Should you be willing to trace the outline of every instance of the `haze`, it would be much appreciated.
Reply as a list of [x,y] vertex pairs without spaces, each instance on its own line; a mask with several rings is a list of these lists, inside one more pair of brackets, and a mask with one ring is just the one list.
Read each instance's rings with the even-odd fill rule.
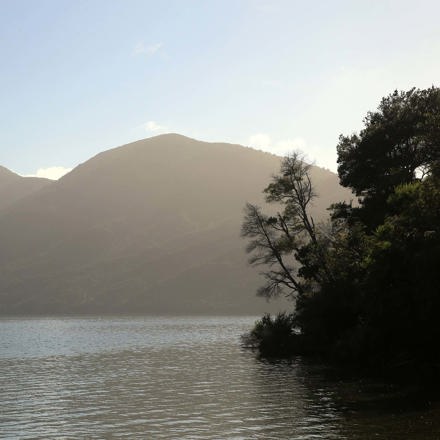
[[[248,201],[262,202],[262,190],[270,176],[279,169],[280,157],[237,145],[204,143],[174,133],[154,137],[103,152],[87,161],[56,182],[41,179],[20,177],[5,169],[0,169],[0,239],[2,243],[0,289],[1,314],[105,313],[190,314],[256,314],[286,306],[283,302],[270,305],[263,299],[254,296],[261,279],[258,272],[247,265],[243,242],[239,237],[244,205]],[[329,204],[352,197],[351,192],[339,186],[337,175],[314,166],[312,174],[319,197],[314,205],[314,214],[318,220],[324,219]]]

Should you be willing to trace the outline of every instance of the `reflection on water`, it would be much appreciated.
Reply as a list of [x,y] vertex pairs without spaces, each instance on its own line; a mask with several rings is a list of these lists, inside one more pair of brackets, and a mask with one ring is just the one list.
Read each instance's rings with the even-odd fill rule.
[[438,439],[440,434],[439,409],[407,410],[370,406],[363,408],[353,403],[353,395],[358,396],[358,385],[326,381],[318,368],[308,366],[300,360],[273,364],[256,360],[252,354],[239,348],[239,336],[252,325],[254,318],[148,318],[28,319],[0,321],[0,438],[109,438],[266,439]]

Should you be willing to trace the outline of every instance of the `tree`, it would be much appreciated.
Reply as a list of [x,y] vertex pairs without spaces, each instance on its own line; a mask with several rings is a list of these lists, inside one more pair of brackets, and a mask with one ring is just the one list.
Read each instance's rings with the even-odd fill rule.
[[412,89],[406,92],[395,92],[382,99],[377,111],[368,113],[364,121],[365,127],[360,133],[347,136],[341,135],[337,146],[338,158],[338,171],[342,185],[352,188],[361,199],[363,211],[355,210],[356,215],[362,215],[362,221],[373,229],[383,221],[387,199],[398,185],[414,182],[430,174],[440,159],[440,89],[432,87],[426,90]]
[[381,365],[383,370],[398,375],[399,371],[406,371],[406,379],[410,371],[436,370],[440,362],[440,352],[437,342],[440,335],[438,316],[440,309],[440,277],[438,268],[440,254],[440,89],[432,87],[426,90],[412,89],[406,92],[395,92],[382,100],[377,111],[368,113],[364,128],[360,133],[347,137],[341,136],[338,148],[338,171],[342,184],[353,189],[360,198],[360,206],[354,208],[339,204],[334,208],[334,218],[345,219],[350,235],[357,228],[363,231],[357,238],[358,243],[363,242],[354,271],[350,276],[355,282],[350,287],[353,299],[357,302],[357,319],[350,331],[350,337],[338,337],[336,344],[342,352],[354,354],[368,366]]
[[376,348],[376,352],[393,361],[410,365],[437,365],[440,361],[440,352],[438,348],[438,341],[440,337],[440,327],[438,316],[440,309],[440,273],[438,269],[440,260],[440,179],[434,174],[423,180],[398,186],[387,201],[388,214],[383,222],[372,235],[371,244],[365,259],[365,275],[363,281],[365,300],[362,312],[369,329],[370,339]]
[[[272,177],[272,181],[264,191],[267,203],[274,204],[281,209],[273,215],[264,214],[259,206],[248,203],[245,209],[245,217],[242,226],[242,236],[250,240],[246,249],[251,255],[249,262],[256,266],[265,266],[266,270],[261,273],[267,282],[259,289],[258,294],[269,298],[283,294],[294,299],[303,294],[310,289],[312,284],[320,281],[325,275],[325,266],[320,259],[319,253],[312,253],[310,249],[318,247],[318,232],[314,221],[309,212],[309,207],[315,195],[309,173],[310,167],[299,153],[294,153],[282,160],[280,173]],[[313,265],[319,266],[324,270],[307,270]]]
[[[273,216],[264,215],[261,209],[249,204],[242,232],[244,236],[251,239],[247,250],[251,253],[251,264],[267,265],[263,274],[268,282],[260,292],[270,297],[284,291],[296,300],[293,314],[272,318],[265,316],[257,325],[252,335],[257,338],[260,351],[270,346],[272,353],[309,353],[363,366],[369,371],[410,380],[420,376],[429,381],[437,380],[440,363],[440,321],[438,317],[440,307],[440,89],[432,88],[425,90],[413,89],[407,92],[395,92],[382,100],[377,112],[367,114],[363,131],[348,137],[341,136],[338,148],[339,175],[342,183],[353,189],[360,198],[360,205],[355,207],[342,203],[332,205],[332,221],[328,227],[317,227],[308,213],[309,204],[314,195],[307,167],[297,155],[284,160],[280,173],[265,190],[267,202],[278,204],[282,209]],[[281,347],[272,347],[278,338]]]
[[[294,312],[274,317],[264,316],[248,336],[263,354],[286,354],[327,350],[335,340],[356,322],[357,312],[351,289],[357,280],[358,258],[363,243],[359,238],[363,233],[362,228],[348,229],[345,220],[335,219],[332,224],[316,225],[310,213],[310,205],[316,195],[310,177],[310,167],[298,152],[282,159],[280,173],[272,177],[272,182],[265,188],[266,202],[279,208],[271,215],[265,214],[260,207],[250,204],[246,204],[244,221],[242,227],[242,236],[250,240],[246,249],[250,255],[249,263],[265,268],[261,273],[266,282],[258,291],[259,295],[271,298],[284,294],[295,302]],[[286,328],[290,324],[291,337],[286,339]],[[277,340],[280,346],[274,346]]]

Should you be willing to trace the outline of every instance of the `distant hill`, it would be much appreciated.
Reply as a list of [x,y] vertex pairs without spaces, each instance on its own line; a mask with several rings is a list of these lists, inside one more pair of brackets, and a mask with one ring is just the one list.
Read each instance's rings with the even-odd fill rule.
[[[30,196],[17,201],[0,215],[0,301],[2,314],[47,313],[112,313],[193,314],[260,313],[270,308],[264,300],[255,297],[255,291],[261,280],[254,269],[246,265],[245,243],[239,236],[244,204],[248,201],[262,203],[262,191],[273,173],[279,170],[280,157],[237,145],[201,142],[175,134],[167,134],[139,141],[98,154],[59,180],[41,188]],[[314,166],[312,177],[319,196],[314,208],[316,217],[323,218],[330,203],[350,198],[350,194],[339,186],[337,175]]]
[[39,190],[45,186],[52,183],[52,181],[48,179],[32,177],[22,177],[0,165],[0,212],[13,204],[19,200]]

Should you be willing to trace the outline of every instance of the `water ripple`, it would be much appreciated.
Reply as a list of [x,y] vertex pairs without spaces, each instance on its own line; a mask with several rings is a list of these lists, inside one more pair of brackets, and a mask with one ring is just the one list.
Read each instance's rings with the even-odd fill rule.
[[238,336],[252,325],[254,318],[142,318],[130,319],[117,318],[113,319],[19,320],[0,320],[0,390],[0,437],[27,439],[121,438],[186,439],[367,439],[373,428],[380,434],[382,429],[365,417],[351,418],[338,407],[335,388],[321,383],[311,374],[305,376],[304,367],[297,363],[271,364],[257,361],[251,353],[240,350]]

